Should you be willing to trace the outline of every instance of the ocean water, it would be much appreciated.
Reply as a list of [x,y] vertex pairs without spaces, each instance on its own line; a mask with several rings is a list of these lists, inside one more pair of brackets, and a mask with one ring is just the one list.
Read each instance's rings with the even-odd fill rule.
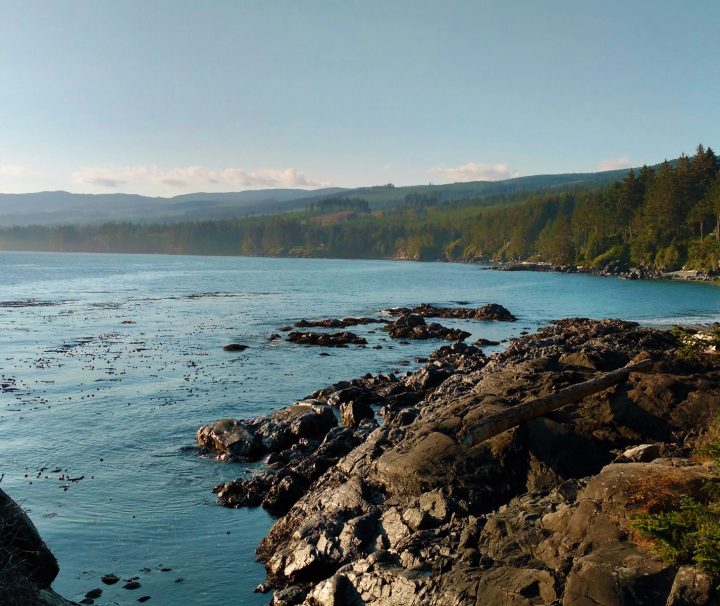
[[[156,605],[266,604],[270,598],[251,591],[265,576],[253,557],[256,546],[273,521],[262,509],[229,510],[217,506],[211,490],[217,483],[256,471],[260,465],[220,463],[197,455],[193,448],[195,430],[202,424],[227,416],[243,418],[265,414],[294,402],[331,383],[370,372],[407,371],[417,367],[412,358],[428,354],[442,343],[421,341],[405,346],[391,341],[373,325],[351,329],[368,339],[370,347],[322,350],[267,339],[282,326],[300,319],[375,314],[388,307],[426,302],[477,306],[492,302],[503,304],[521,319],[515,324],[441,321],[471,331],[474,338],[506,339],[537,328],[552,319],[570,316],[619,317],[659,326],[682,322],[712,322],[720,319],[720,289],[712,285],[674,282],[633,282],[583,275],[488,271],[473,265],[398,262],[136,255],[0,253],[0,486],[24,506],[62,566],[54,589],[74,600],[97,586],[105,591],[96,604],[133,604],[144,594]],[[115,572],[122,580],[138,577],[142,587],[133,591],[100,583],[101,575]],[[242,341],[250,347],[242,353],[223,352],[223,344]]]

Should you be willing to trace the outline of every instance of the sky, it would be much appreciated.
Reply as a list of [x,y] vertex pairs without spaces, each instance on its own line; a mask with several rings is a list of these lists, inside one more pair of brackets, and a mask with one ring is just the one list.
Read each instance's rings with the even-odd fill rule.
[[560,0],[473,1],[315,0],[100,0],[0,0],[0,192],[13,193],[60,189],[85,193],[122,192],[166,196],[198,191],[234,191],[263,188],[425,184],[509,177],[545,173],[583,172],[649,164],[693,152],[699,142],[720,149],[720,35],[720,2],[713,0],[672,1]]

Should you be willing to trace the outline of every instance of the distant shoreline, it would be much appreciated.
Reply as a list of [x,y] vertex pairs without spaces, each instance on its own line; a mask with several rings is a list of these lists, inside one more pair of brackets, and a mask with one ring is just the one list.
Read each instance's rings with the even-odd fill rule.
[[562,273],[578,273],[632,280],[671,280],[720,284],[720,272],[693,270],[664,271],[653,269],[630,267],[620,267],[616,268],[608,267],[601,269],[592,269],[587,267],[570,265],[554,265],[550,263],[525,261],[523,262],[509,262],[489,263],[487,269],[499,271],[524,271]]

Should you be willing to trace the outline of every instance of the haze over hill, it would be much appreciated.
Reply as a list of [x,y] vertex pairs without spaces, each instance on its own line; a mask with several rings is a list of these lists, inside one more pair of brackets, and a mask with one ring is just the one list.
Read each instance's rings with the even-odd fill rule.
[[524,191],[565,190],[576,188],[601,186],[622,179],[628,169],[592,173],[553,174],[528,176],[496,181],[478,181],[436,185],[396,186],[388,185],[349,189],[337,187],[312,190],[294,189],[268,189],[221,193],[188,193],[168,198],[119,193],[107,194],[80,194],[63,191],[54,191],[20,194],[0,194],[0,226],[24,225],[95,224],[109,222],[127,222],[146,223],[243,218],[249,215],[270,214],[299,210],[325,197],[341,194],[345,197],[366,199],[372,210],[392,208],[404,200],[407,194],[414,193],[436,196],[442,200],[488,195],[509,194]]
[[244,217],[249,214],[263,214],[303,208],[306,204],[305,199],[342,192],[343,188],[327,188],[322,190],[278,189],[252,190],[224,193],[191,193],[168,198],[119,193],[109,194],[80,194],[63,191],[55,191],[21,194],[0,194],[0,226],[29,225],[88,224],[115,221],[147,222],[184,221],[203,219],[223,219]]

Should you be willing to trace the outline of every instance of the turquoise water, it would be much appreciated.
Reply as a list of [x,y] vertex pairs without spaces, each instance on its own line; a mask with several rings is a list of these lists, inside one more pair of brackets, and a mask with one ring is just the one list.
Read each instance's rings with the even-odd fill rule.
[[[337,380],[378,372],[413,370],[412,358],[428,353],[440,344],[431,341],[404,346],[387,340],[371,326],[352,329],[384,349],[329,349],[330,356],[318,356],[320,350],[267,339],[272,332],[298,319],[373,314],[387,307],[425,302],[448,305],[461,301],[472,307],[495,301],[507,307],[521,319],[513,324],[442,321],[471,331],[474,338],[504,339],[565,316],[620,317],[660,326],[680,322],[711,322],[720,319],[720,289],[711,285],[673,282],[635,282],[581,275],[487,271],[472,265],[404,262],[28,253],[0,253],[0,371],[5,389],[0,392],[0,486],[23,505],[62,564],[55,588],[74,600],[96,586],[105,589],[99,604],[134,604],[140,595],[152,595],[151,605],[266,604],[269,598],[251,592],[265,575],[254,559],[254,549],[273,521],[261,510],[228,510],[216,506],[210,489],[219,482],[253,471],[253,466],[221,463],[198,457],[192,449],[196,427],[223,416],[251,417],[288,405]],[[99,576],[112,572],[124,579],[139,576],[142,587],[134,592],[100,584]],[[222,352],[223,344],[239,341],[251,346],[241,354]]]

